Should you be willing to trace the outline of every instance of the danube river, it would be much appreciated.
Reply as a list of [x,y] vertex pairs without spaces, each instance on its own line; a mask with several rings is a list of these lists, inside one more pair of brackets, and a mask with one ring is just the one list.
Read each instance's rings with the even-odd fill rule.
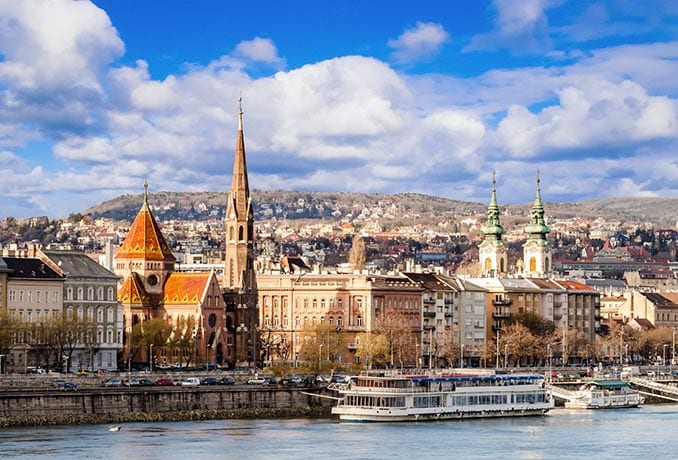
[[350,424],[328,419],[254,420],[228,420],[162,423],[124,423],[120,431],[112,432],[104,425],[14,428],[0,430],[0,458],[51,459],[105,459],[184,460],[242,458],[247,459],[374,459],[389,458],[512,459],[593,458],[597,459],[650,458],[654,460],[678,458],[678,405],[649,405],[635,409],[580,411],[557,409],[542,417],[385,424]]

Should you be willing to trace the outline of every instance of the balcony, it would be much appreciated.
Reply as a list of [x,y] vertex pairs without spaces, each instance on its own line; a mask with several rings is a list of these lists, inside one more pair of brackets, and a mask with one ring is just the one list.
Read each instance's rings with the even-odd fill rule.
[[512,301],[508,298],[502,298],[498,299],[496,298],[492,301],[492,305],[494,306],[498,306],[507,305],[507,306],[512,304]]
[[347,347],[348,347],[349,350],[353,351],[357,350],[359,345],[355,343],[349,343]]
[[436,312],[430,311],[424,311],[423,314],[424,317],[427,318],[435,318],[436,316]]
[[509,318],[511,317],[511,313],[508,311],[503,311],[505,312],[499,311],[495,311],[494,313],[493,311],[492,317],[495,319],[504,319]]
[[428,297],[424,297],[423,299],[423,303],[426,305],[430,305],[435,304],[436,300],[433,298]]

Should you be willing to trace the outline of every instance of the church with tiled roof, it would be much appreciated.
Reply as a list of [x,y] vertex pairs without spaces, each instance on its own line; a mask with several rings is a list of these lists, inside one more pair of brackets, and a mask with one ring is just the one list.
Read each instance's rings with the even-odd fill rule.
[[[148,204],[148,185],[144,184],[145,188],[142,205],[125,239],[115,255],[115,273],[122,279],[118,289],[118,300],[123,306],[126,332],[124,361],[136,364],[198,366],[208,363],[226,367],[255,364],[258,356],[257,295],[253,264],[253,213],[247,180],[241,107],[230,196],[227,206],[226,229],[226,272],[222,288],[215,272],[181,272],[176,270],[176,261]],[[143,338],[143,323],[153,319],[162,319],[172,326],[172,336],[163,340]]]

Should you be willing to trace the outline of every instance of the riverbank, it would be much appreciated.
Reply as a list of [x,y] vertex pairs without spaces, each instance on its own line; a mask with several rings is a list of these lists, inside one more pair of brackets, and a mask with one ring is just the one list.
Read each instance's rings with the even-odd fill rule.
[[239,386],[224,388],[198,387],[194,388],[177,387],[159,388],[88,389],[68,392],[56,390],[27,392],[15,391],[0,393],[0,427],[85,424],[114,424],[126,422],[161,422],[224,419],[315,417],[328,417],[333,403],[331,399],[314,396],[308,393],[321,393],[323,389],[313,389]]

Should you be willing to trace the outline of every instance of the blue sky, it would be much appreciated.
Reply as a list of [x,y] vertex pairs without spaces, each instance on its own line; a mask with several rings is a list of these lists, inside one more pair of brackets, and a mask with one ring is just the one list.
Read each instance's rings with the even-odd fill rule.
[[250,183],[253,188],[400,193],[416,192],[487,203],[491,189],[492,171],[496,171],[499,202],[520,204],[534,199],[536,170],[540,170],[543,199],[552,202],[623,196],[678,197],[678,1],[456,0],[384,1],[279,0],[275,1],[147,0],[0,0],[0,217],[65,216],[121,194],[139,194],[148,180],[150,192],[228,190],[237,125],[238,99],[242,94]]

